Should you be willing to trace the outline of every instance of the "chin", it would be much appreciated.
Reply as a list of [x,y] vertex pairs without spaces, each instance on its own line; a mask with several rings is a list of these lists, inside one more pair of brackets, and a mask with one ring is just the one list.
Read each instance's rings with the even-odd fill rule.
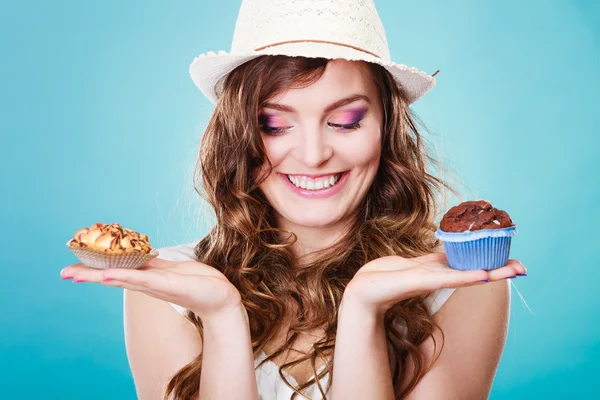
[[291,215],[279,213],[284,218],[294,225],[296,225],[313,228],[323,228],[335,224],[341,219],[341,215],[338,214],[339,210],[334,214],[330,209],[318,209],[314,208],[310,210],[303,210],[302,212],[294,213]]

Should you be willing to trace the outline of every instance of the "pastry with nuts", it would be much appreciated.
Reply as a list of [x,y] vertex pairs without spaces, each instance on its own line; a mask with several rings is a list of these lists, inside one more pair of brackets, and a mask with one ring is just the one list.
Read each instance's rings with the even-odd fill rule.
[[96,223],[89,228],[85,227],[78,230],[67,243],[68,248],[86,265],[96,268],[138,268],[158,255],[158,251],[152,248],[147,235],[138,233],[129,228],[123,228],[118,222],[113,224]]

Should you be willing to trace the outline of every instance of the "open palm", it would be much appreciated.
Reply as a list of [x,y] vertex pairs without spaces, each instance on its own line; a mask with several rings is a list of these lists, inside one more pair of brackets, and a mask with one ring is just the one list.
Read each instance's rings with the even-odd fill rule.
[[511,260],[503,267],[487,271],[483,270],[464,271],[454,270],[448,266],[445,253],[432,253],[424,256],[413,258],[405,258],[398,256],[389,256],[376,259],[364,265],[355,275],[348,285],[346,291],[357,297],[364,306],[384,312],[400,301],[443,288],[455,288],[499,280],[526,273],[526,269],[519,261]]
[[60,272],[63,279],[71,278],[76,282],[87,282],[98,283],[108,286],[115,286],[144,293],[156,298],[174,303],[193,311],[200,317],[209,316],[240,303],[240,294],[224,275],[213,267],[194,261],[176,262],[155,258],[139,269],[127,269],[115,268],[102,270],[88,267],[83,264],[74,264],[65,268]]

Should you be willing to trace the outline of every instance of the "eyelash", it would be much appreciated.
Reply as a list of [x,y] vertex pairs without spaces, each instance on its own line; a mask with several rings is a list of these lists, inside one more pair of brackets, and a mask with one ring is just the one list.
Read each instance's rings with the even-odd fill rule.
[[[263,124],[259,124],[261,131],[267,134],[276,136],[285,133],[285,130],[290,127],[275,127],[271,128]],[[362,126],[361,125],[360,120],[350,124],[336,124],[330,123],[329,125],[336,128],[340,128],[344,131],[350,131],[358,129]]]

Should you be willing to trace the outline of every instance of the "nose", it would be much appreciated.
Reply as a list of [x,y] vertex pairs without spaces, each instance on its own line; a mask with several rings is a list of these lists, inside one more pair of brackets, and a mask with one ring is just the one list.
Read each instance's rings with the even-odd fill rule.
[[300,150],[302,161],[306,166],[315,168],[321,165],[333,156],[333,149],[326,139],[326,134],[322,133],[317,128],[309,132],[305,132]]

